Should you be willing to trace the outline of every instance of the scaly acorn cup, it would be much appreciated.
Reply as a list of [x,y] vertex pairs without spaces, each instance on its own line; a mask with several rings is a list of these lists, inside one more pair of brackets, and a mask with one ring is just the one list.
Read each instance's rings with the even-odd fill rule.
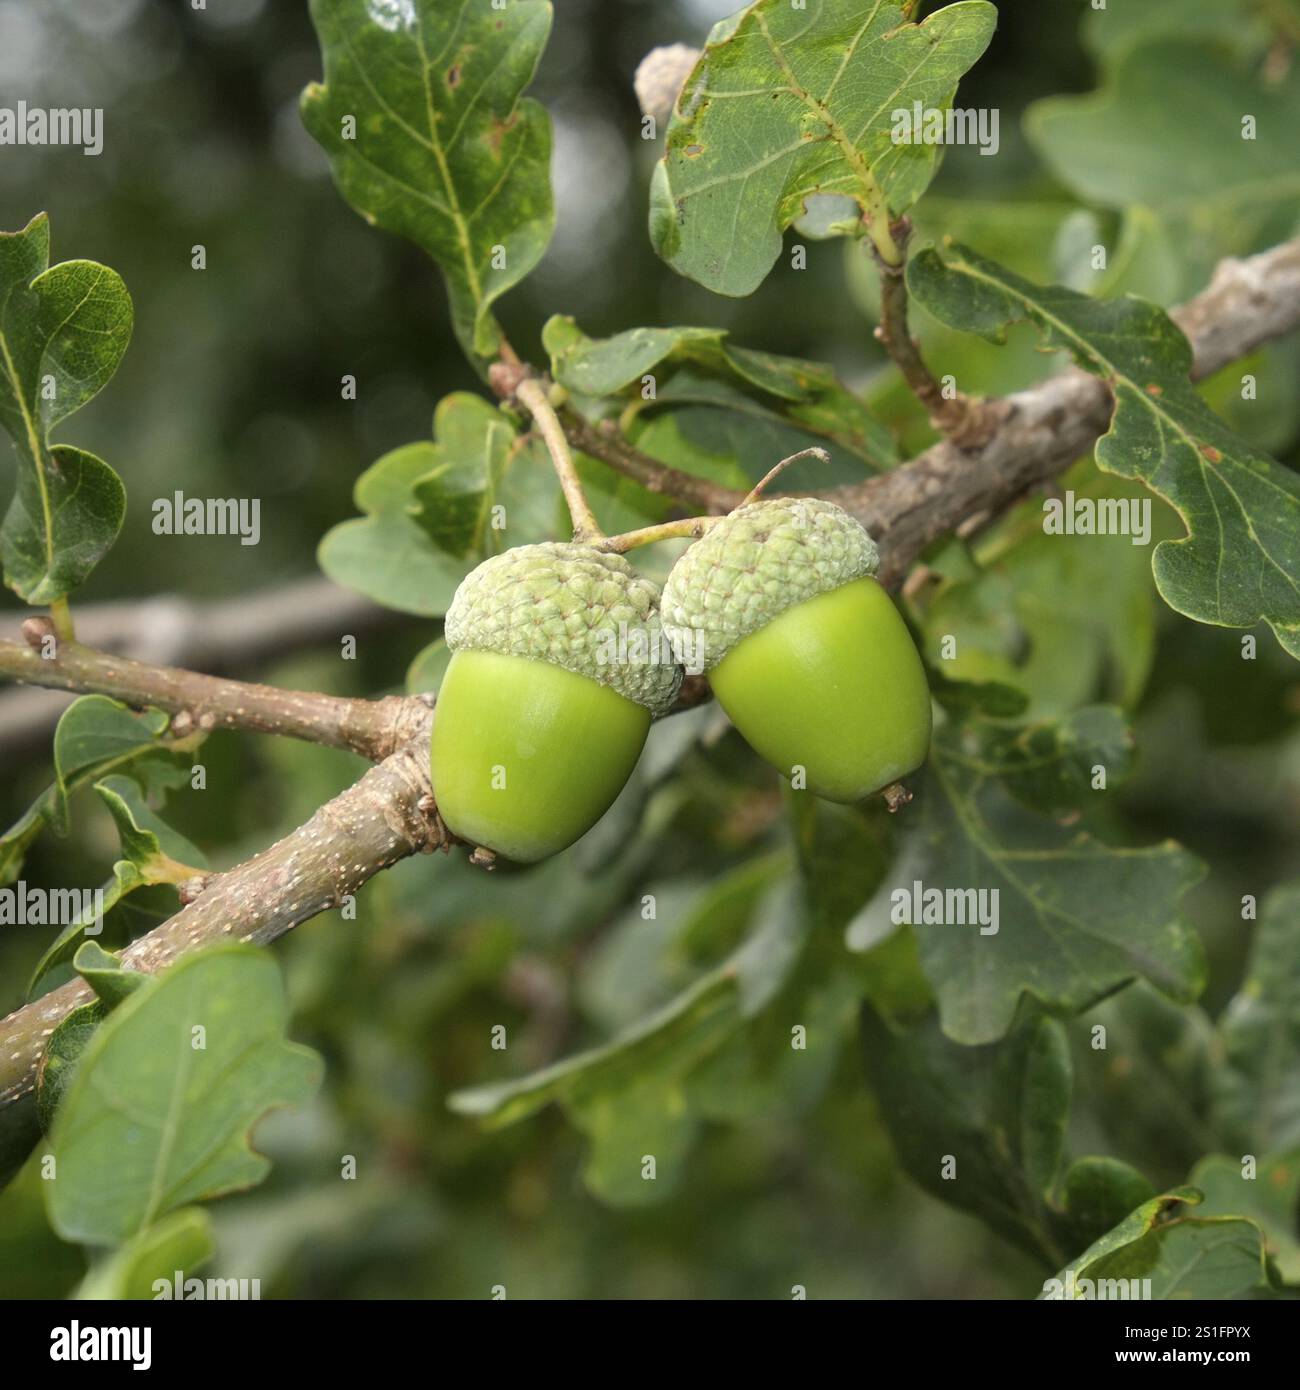
[[908,630],[888,594],[873,577],[878,565],[878,551],[864,528],[840,507],[819,499],[762,500],[737,508],[683,553],[670,574],[660,603],[664,629],[678,653],[696,652],[689,665],[707,670],[715,696],[737,728],[755,750],[787,777],[828,799],[849,804],[885,787],[922,764],[932,731],[930,697],[923,667]]
[[653,717],[666,712],[676,696],[682,674],[663,641],[657,612],[658,586],[636,573],[621,555],[602,554],[581,543],[550,543],[517,547],[484,562],[461,582],[446,616],[445,635],[453,654],[437,696],[431,746],[431,777],[440,816],[457,836],[525,864],[542,859],[572,844],[603,815],[623,787],[637,762]]

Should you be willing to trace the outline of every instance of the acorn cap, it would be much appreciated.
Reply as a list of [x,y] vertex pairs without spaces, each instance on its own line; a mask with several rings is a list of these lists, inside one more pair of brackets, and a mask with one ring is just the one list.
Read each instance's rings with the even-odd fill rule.
[[877,571],[878,549],[860,523],[833,502],[810,498],[778,498],[745,505],[728,515],[684,552],[670,573],[661,602],[662,622],[676,651],[701,651],[703,670],[711,670],[743,639],[768,624],[790,607]]
[[461,582],[445,618],[445,636],[449,649],[490,651],[550,663],[591,679],[644,706],[656,717],[666,712],[676,697],[682,674],[663,635],[658,612],[659,586],[637,573],[621,555],[600,553],[585,544],[545,543],[515,547],[482,563]]

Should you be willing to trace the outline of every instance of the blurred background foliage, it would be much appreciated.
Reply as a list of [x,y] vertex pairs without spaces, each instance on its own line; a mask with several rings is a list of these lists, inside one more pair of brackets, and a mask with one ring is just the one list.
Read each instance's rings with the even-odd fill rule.
[[[925,1196],[896,1161],[853,1038],[861,968],[840,948],[843,924],[883,875],[896,829],[881,812],[823,813],[815,835],[788,812],[776,779],[709,710],[660,728],[643,771],[605,823],[571,851],[534,871],[485,876],[442,856],[402,864],[365,887],[354,923],[321,917],[278,946],[294,1010],[293,1034],[325,1055],[326,1084],[309,1110],[268,1118],[258,1138],[276,1165],[263,1187],[215,1205],[219,1274],[260,1277],[268,1297],[481,1296],[500,1283],[514,1296],[737,1296],[952,1297],[1033,1295],[1047,1270],[973,1220]],[[0,225],[12,231],[47,209],[55,259],[90,257],[120,270],[135,300],[136,334],[115,382],[81,416],[76,437],[119,469],[131,498],[123,534],[81,599],[238,595],[310,574],[321,534],[352,514],[355,478],[386,450],[427,435],[434,405],[454,389],[480,389],[451,336],[438,274],[414,247],[368,229],[341,201],[297,115],[298,92],[321,71],[306,6],[284,0],[175,0],[0,0],[0,91],[34,105],[105,107],[105,152],[6,148],[0,158]],[[1000,109],[1000,157],[953,149],[917,216],[918,240],[952,234],[1028,276],[1109,294],[1133,290],[1168,305],[1196,291],[1217,259],[1294,236],[1300,207],[1295,59],[1300,13],[1286,3],[999,2],[994,45],[961,86],[960,104]],[[1005,679],[1025,690],[1035,714],[1058,715],[1103,697],[1132,712],[1139,754],[1136,774],[1110,804],[1105,834],[1123,844],[1177,838],[1210,867],[1184,904],[1209,956],[1205,1010],[1215,1016],[1239,984],[1250,939],[1239,905],[1294,872],[1300,840],[1300,680],[1267,634],[1254,661],[1240,660],[1240,634],[1187,623],[1153,600],[1148,552],[1119,540],[1045,542],[1032,503],[971,546],[948,544],[931,559],[943,583],[915,616],[933,656],[939,633],[958,633],[969,679]],[[876,286],[861,248],[813,241],[805,272],[785,262],[751,300],[721,300],[667,272],[645,235],[646,187],[657,147],[641,139],[631,73],[654,44],[701,39],[731,0],[561,0],[535,92],[555,121],[556,238],[540,268],[498,306],[510,339],[536,361],[541,323],[565,312],[596,337],[644,323],[726,326],[743,345],[831,362],[911,452],[930,437],[872,338]],[[785,988],[831,1044],[787,1077],[760,1014],[738,1021],[700,1057],[675,1055],[644,1079],[493,1132],[446,1107],[456,1089],[518,1077],[607,1039],[699,980],[774,913],[802,855],[804,875],[833,889],[813,914],[817,941]],[[299,822],[358,774],[358,759],[289,742],[218,733],[204,747],[208,791],[174,794],[167,817],[219,867],[245,858]],[[1185,1089],[1165,1075],[1121,1086],[1125,1056],[1078,1049],[1074,1151],[1111,1153],[1175,1183],[1204,1150]],[[1297,464],[1300,354],[1291,342],[1208,384],[1209,398],[1249,440]],[[32,1169],[0,1201],[0,1294],[59,1295],[76,1281],[82,1259],[48,1232]],[[393,690],[437,628],[413,619],[342,661],[332,648],[270,664],[264,680],[348,694]],[[976,391],[1010,390],[1054,369],[1025,328],[996,350],[916,316],[932,364]],[[1207,99],[1291,114],[1274,184],[1234,186],[1230,151],[1208,147],[1196,118]],[[86,795],[74,802],[73,835],[36,844],[24,874],[33,885],[101,882],[117,850],[110,818]],[[260,496],[262,542],[154,536],[149,502],[180,488],[189,496]],[[0,1013],[17,1004],[46,939],[30,927],[0,937]],[[619,1189],[619,1134],[651,1123],[662,1153],[660,1182]],[[5,767],[0,814],[14,820],[50,778],[46,750]],[[1107,270],[1093,271],[1086,252],[1098,240],[1116,249]],[[1067,483],[1111,489],[1085,461]],[[1259,401],[1240,401],[1243,370],[1259,373]],[[357,1181],[339,1181],[342,1154],[357,1155]],[[508,1052],[488,1048],[496,1024],[509,1030]],[[358,378],[357,401],[340,398],[345,373]]]

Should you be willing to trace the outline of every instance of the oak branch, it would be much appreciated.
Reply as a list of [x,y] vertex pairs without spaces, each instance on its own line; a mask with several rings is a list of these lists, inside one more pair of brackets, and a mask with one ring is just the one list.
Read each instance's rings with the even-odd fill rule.
[[[429,703],[417,697],[364,701],[285,691],[127,660],[69,642],[42,657],[43,632],[28,621],[29,644],[0,642],[0,677],[56,689],[107,694],[135,706],[156,706],[171,713],[176,734],[217,727],[279,733],[360,752],[377,764],[298,829],[251,860],[195,884],[180,912],[124,949],[124,964],[149,973],[159,970],[183,953],[225,938],[268,943],[306,919],[336,906],[375,874],[411,853],[449,847],[454,841],[437,816],[428,769]],[[1023,392],[987,404],[996,428],[976,449],[942,441],[904,465],[859,484],[826,493],[860,519],[880,546],[884,582],[897,585],[929,544],[974,519],[996,515],[1087,453],[1108,426],[1112,404],[1104,382],[1073,368]],[[1300,239],[1251,258],[1221,262],[1207,290],[1173,314],[1193,346],[1197,379],[1300,327]],[[43,1044],[65,1014],[91,997],[88,986],[73,981],[0,1020],[0,1105],[11,1104],[33,1091]],[[725,510],[742,499],[663,466],[587,424],[568,418],[571,443],[659,490],[711,511]]]

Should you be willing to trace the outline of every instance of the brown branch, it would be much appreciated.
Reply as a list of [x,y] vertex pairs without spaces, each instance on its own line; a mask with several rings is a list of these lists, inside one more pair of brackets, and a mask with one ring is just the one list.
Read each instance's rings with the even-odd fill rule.
[[[986,402],[959,394],[948,397],[922,357],[918,341],[910,334],[905,254],[897,264],[887,262],[873,245],[871,249],[880,275],[880,323],[874,333],[898,368],[906,384],[925,410],[932,426],[959,446],[970,447],[986,442],[995,424],[995,413]],[[910,221],[903,217],[893,228],[896,243],[904,253],[911,231]]]
[[[316,576],[230,599],[206,600],[166,594],[139,600],[77,605],[77,638],[83,645],[155,665],[172,665],[234,677],[313,645],[337,642],[347,634],[356,638],[417,621]],[[0,693],[0,760],[23,753],[49,737],[70,696],[59,699],[40,689],[13,689]],[[13,635],[17,635],[20,615],[13,613]]]
[[638,450],[624,438],[613,420],[594,425],[571,410],[563,410],[561,417],[569,443],[582,453],[601,460],[617,471],[639,483],[649,491],[671,497],[713,515],[725,514],[743,501],[745,493],[675,469]]
[[152,706],[173,714],[172,731],[183,736],[195,729],[241,729],[286,735],[327,746],[351,750],[374,761],[386,758],[412,736],[412,729],[428,717],[428,706],[419,699],[393,696],[370,700],[293,691],[199,674],[177,668],[151,665],[94,650],[75,642],[58,643],[51,659],[41,655],[42,623],[48,628],[48,619],[28,619],[23,631],[35,645],[0,641],[0,675],[26,684],[85,693],[101,693],[138,708]]
[[[174,916],[127,947],[122,954],[124,965],[150,974],[159,971],[182,954],[226,939],[267,944],[307,919],[335,907],[373,875],[415,852],[447,847],[452,839],[433,811],[428,762],[428,734],[433,712],[423,705],[424,726],[405,745],[316,812],[308,822],[256,857],[230,870],[207,878],[197,897]],[[86,984],[75,980],[0,1020],[0,1108],[17,1101],[34,1087],[39,1056],[46,1040],[65,1014],[94,997]]]
[[[957,530],[967,518],[984,512],[991,518],[1061,473],[1090,450],[1108,428],[1114,403],[1103,380],[1079,369],[1069,369],[1028,390],[988,404],[996,424],[988,441],[975,450],[942,440],[906,464],[859,484],[823,493],[857,516],[881,547],[881,580],[897,586],[930,543]],[[1189,339],[1194,353],[1193,379],[1204,379],[1227,364],[1300,327],[1300,238],[1244,260],[1227,259],[1218,266],[1208,289],[1171,315]]]
[[1208,288],[1186,304],[1171,311],[1173,319],[1188,338],[1194,352],[1193,380],[1205,379],[1232,362],[1293,331],[1300,322],[1300,238],[1296,238],[1246,259],[1228,258],[1217,264]]

